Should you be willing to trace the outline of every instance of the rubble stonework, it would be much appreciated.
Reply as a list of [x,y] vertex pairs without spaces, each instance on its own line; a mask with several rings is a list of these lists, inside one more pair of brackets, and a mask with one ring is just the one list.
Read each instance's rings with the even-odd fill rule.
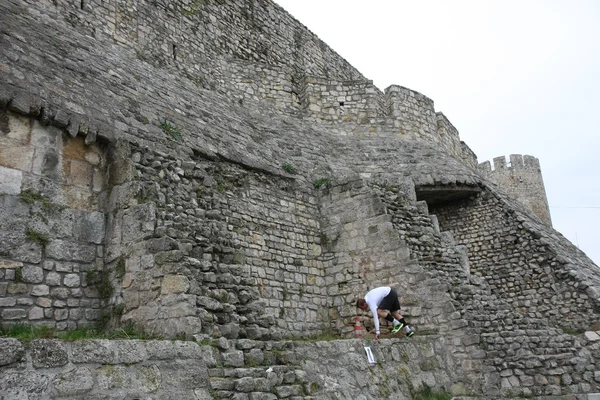
[[[477,168],[477,159],[447,117],[425,95],[397,85],[381,90],[272,1],[105,2],[7,0],[0,4],[0,310],[3,325],[23,323],[66,330],[100,324],[132,324],[156,336],[196,338],[202,345],[189,342],[34,341],[30,347],[14,339],[0,340],[0,398],[121,397],[274,399],[279,398],[407,398],[426,385],[464,395],[500,398],[519,396],[572,400],[600,391],[599,269],[551,226],[539,165],[532,156],[511,156],[512,168]],[[333,334],[346,339],[352,336],[356,298],[378,284],[397,287],[404,313],[418,335],[371,344],[379,364],[369,367],[362,346],[369,341],[300,342]],[[363,326],[372,327],[371,316],[360,314]]]
[[494,169],[492,170],[489,161],[480,164],[478,168],[481,173],[531,210],[537,216],[543,221],[550,226],[552,225],[549,208],[545,193],[545,189],[539,161],[537,158],[528,155],[512,154],[508,166],[504,156],[494,158]]
[[[12,399],[82,397],[89,398],[171,398],[194,399],[231,398],[240,399],[317,398],[384,398],[411,399],[416,388],[407,383],[451,385],[450,378],[453,374],[452,367],[443,356],[444,342],[438,339],[422,338],[410,343],[396,339],[383,339],[379,346],[371,346],[376,364],[370,365],[364,359],[364,342],[357,340],[341,340],[326,342],[267,342],[244,339],[236,340],[220,340],[201,344],[178,341],[129,341],[87,340],[62,343],[50,340],[35,340],[27,348],[16,339],[0,339],[0,349],[6,349],[5,373],[0,376],[0,392]],[[381,378],[398,374],[402,379]]]

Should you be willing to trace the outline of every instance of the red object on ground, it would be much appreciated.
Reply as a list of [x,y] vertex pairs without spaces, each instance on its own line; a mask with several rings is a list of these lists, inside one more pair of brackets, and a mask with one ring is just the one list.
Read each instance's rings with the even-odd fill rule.
[[360,321],[360,317],[358,316],[357,315],[355,319],[354,332],[354,337],[357,338],[361,338],[365,335],[364,334]]

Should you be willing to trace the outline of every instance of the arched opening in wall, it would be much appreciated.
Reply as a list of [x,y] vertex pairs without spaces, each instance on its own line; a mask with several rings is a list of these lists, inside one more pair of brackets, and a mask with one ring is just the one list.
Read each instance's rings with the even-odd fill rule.
[[172,44],[172,56],[174,60],[177,60],[177,46],[176,44]]

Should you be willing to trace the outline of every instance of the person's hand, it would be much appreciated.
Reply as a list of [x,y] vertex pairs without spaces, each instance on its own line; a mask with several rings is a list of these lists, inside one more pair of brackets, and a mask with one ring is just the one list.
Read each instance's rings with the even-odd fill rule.
[[380,338],[380,334],[378,333],[376,333],[375,338],[375,340],[379,340]]

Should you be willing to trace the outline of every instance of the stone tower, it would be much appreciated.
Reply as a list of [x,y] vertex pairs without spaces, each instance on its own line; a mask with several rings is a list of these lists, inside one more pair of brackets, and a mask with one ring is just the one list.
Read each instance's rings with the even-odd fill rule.
[[504,156],[493,158],[494,168],[493,171],[489,161],[479,164],[479,170],[489,179],[525,206],[543,221],[550,226],[552,226],[551,218],[542,175],[539,160],[532,156],[528,155],[512,154],[508,166]]

